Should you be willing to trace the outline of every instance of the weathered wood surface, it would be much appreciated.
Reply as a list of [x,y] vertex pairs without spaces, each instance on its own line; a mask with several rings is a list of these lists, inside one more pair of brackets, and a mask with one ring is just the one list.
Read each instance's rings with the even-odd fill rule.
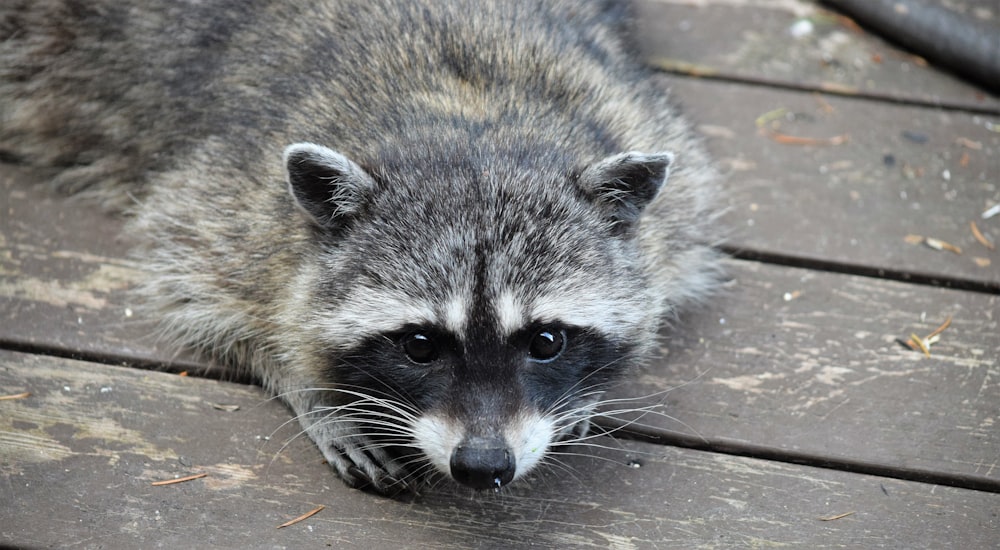
[[[1000,296],[759,264],[735,260],[729,265],[733,281],[708,310],[688,315],[665,343],[670,352],[665,361],[650,366],[638,382],[626,384],[615,396],[628,397],[650,395],[677,387],[666,395],[666,412],[677,421],[654,415],[643,420],[657,434],[675,432],[733,448],[758,449],[895,469],[905,476],[935,473],[954,477],[956,482],[1000,487],[1000,435],[994,427],[1000,403]],[[149,334],[156,325],[145,319],[141,306],[130,303],[126,290],[136,277],[135,266],[122,259],[123,243],[112,238],[84,243],[81,236],[109,230],[121,221],[95,213],[72,216],[76,202],[52,200],[36,189],[14,187],[8,195],[15,216],[9,218],[2,272],[5,323],[0,330],[0,340],[85,352],[94,356],[153,364],[177,362],[178,350],[158,349]],[[928,357],[902,347],[895,339],[928,334],[949,315],[955,319]],[[31,214],[42,218],[56,212],[62,223],[46,227],[24,222]]]
[[[995,428],[1000,410],[1000,296],[995,296],[747,262],[732,262],[733,283],[708,311],[686,317],[687,324],[665,340],[666,360],[651,366],[614,393],[619,396],[651,395],[662,391],[667,417],[649,414],[641,421],[655,433],[678,432],[696,445],[702,437],[713,445],[746,452],[780,450],[803,459],[888,467],[900,475],[916,477],[946,474],[957,481],[1000,491],[1000,432]],[[924,338],[949,317],[954,317],[928,358],[899,344],[913,332]]]
[[[995,243],[1000,243],[1000,215],[984,221],[980,214],[1000,201],[1000,133],[987,129],[977,115],[893,105],[857,99],[823,96],[736,84],[672,78],[664,80],[698,124],[713,154],[728,173],[724,186],[731,210],[722,222],[732,231],[729,242],[737,248],[865,268],[896,271],[928,279],[957,279],[1000,292],[1000,254],[979,243],[972,234],[970,221]],[[821,139],[849,136],[843,145],[809,146],[783,144],[759,132],[755,119],[783,108],[796,120],[783,119],[779,131],[783,134]],[[938,239],[960,247],[961,255],[906,241],[910,234]]]
[[[837,92],[849,95],[864,95],[995,113],[1000,112],[1000,98],[985,92],[866,32],[848,20],[814,2],[802,0],[642,0],[637,3],[640,15],[639,40],[649,64],[672,70],[747,81]],[[994,0],[952,0],[947,3],[1000,30],[1000,10]],[[792,35],[795,24],[800,31],[812,29],[798,37]]]
[[[994,427],[1000,403],[1000,296],[759,264],[734,260],[729,266],[733,281],[708,309],[683,317],[680,329],[666,339],[667,357],[614,394],[619,397],[645,396],[678,387],[665,395],[667,417],[652,416],[643,420],[657,434],[673,432],[745,452],[761,450],[891,469],[901,476],[918,477],[935,473],[953,478],[955,483],[1000,487],[1000,435]],[[9,232],[0,289],[7,289],[0,340],[86,352],[95,357],[154,364],[177,362],[178,350],[158,349],[149,334],[155,325],[144,319],[141,306],[129,305],[126,291],[136,275],[133,266],[119,256],[124,253],[121,241],[77,242],[95,227],[98,233],[121,222],[97,213],[70,215],[75,207],[71,201],[21,200],[16,195],[37,192],[19,187],[11,193],[14,211],[24,215],[65,212],[60,225],[42,230],[15,217],[5,222],[20,229]],[[902,347],[895,339],[928,334],[948,316],[955,318],[928,358]],[[124,265],[129,269],[110,286],[103,275]]]
[[[571,473],[554,466],[499,495],[471,495],[443,487],[416,499],[393,501],[346,489],[336,480],[309,441],[294,436],[287,409],[252,387],[34,355],[40,353],[142,365],[198,366],[149,335],[155,325],[126,295],[141,267],[127,259],[119,220],[32,187],[43,176],[0,164],[0,347],[32,353],[0,352],[0,395],[31,391],[32,397],[0,404],[0,544],[36,547],[126,547],[210,545],[216,547],[590,547],[613,548],[770,546],[815,547],[1000,547],[1000,295],[1000,256],[973,240],[968,221],[1000,243],[1000,216],[982,221],[978,214],[1000,201],[1000,133],[995,132],[1000,102],[797,0],[643,0],[643,41],[650,59],[712,68],[721,79],[663,78],[663,84],[681,101],[726,173],[730,245],[750,257],[811,267],[798,269],[748,261],[730,261],[732,284],[706,309],[686,315],[664,342],[665,356],[614,392],[618,397],[659,394],[636,405],[663,400],[664,416],[646,415],[640,432],[651,440],[719,451],[709,452],[636,442],[612,443],[614,450],[585,450],[614,461],[564,455]],[[815,139],[849,134],[845,145],[796,147],[759,134],[756,119],[781,107],[791,113],[776,131]],[[894,339],[930,333],[949,314],[955,318],[927,358],[901,347]],[[815,267],[947,282],[977,291],[962,291],[815,271]],[[961,256],[905,242],[908,234],[937,238],[962,247]],[[210,477],[185,484],[151,488],[150,481],[205,470]],[[273,527],[322,503],[328,508],[305,523],[278,531]],[[798,17],[813,20],[814,32],[795,42],[784,34]],[[844,88],[854,99],[787,90]],[[209,403],[242,405],[237,413],[214,410]],[[827,523],[817,519],[852,511],[853,515]],[[755,87],[728,81],[775,82]],[[903,102],[872,101],[883,94]],[[637,459],[643,468],[621,465]]]
[[[875,270],[879,269],[1000,290],[1000,254],[975,241],[968,223],[974,220],[985,235],[1000,244],[1000,216],[984,221],[979,214],[1000,201],[1000,134],[985,129],[972,115],[886,105],[875,102],[835,98],[818,101],[814,95],[733,84],[675,79],[664,80],[694,117],[727,174],[725,188],[730,211],[723,222],[731,229],[730,244],[738,249]],[[25,346],[44,343],[69,350],[97,351],[88,324],[105,331],[125,353],[145,353],[134,348],[143,336],[148,348],[156,345],[148,336],[152,326],[121,292],[133,282],[137,266],[124,259],[126,246],[117,236],[121,221],[101,215],[85,205],[54,198],[32,187],[32,175],[0,164],[0,250],[0,298],[6,305],[0,312],[9,321],[0,333],[0,340]],[[798,121],[784,123],[781,131],[813,137],[851,135],[848,144],[828,147],[802,147],[783,144],[758,134],[754,119],[779,107],[800,114]],[[936,238],[961,247],[962,255],[907,242],[910,235]],[[926,143],[915,143],[902,132],[928,137]],[[977,151],[955,141],[960,138],[981,146]]]
[[[288,426],[289,412],[253,387],[173,375],[0,351],[0,386],[6,391],[31,391],[31,397],[0,403],[0,543],[45,548],[188,547],[191,543],[214,548],[282,547],[528,548],[533,547],[662,548],[791,546],[796,547],[991,547],[1000,531],[1000,495],[631,442],[608,442],[612,449],[585,451],[600,457],[562,456],[562,465],[548,468],[499,495],[471,495],[441,487],[416,498],[389,500],[348,489],[336,480],[316,449]],[[327,508],[307,521],[278,531],[276,526],[321,504]],[[203,472],[209,477],[177,485],[153,487],[150,482]],[[238,412],[223,412],[212,407],[212,403],[240,405]],[[850,512],[854,514],[831,521],[821,520]]]
[[193,367],[186,355],[159,345],[154,335],[156,323],[142,316],[142,310],[132,302],[128,290],[138,279],[141,267],[127,257],[128,243],[121,232],[124,219],[101,212],[85,201],[70,200],[44,192],[39,178],[15,166],[0,164],[0,327],[0,346],[19,349],[43,348],[48,353],[92,357],[107,361],[117,360],[134,364],[155,364],[167,362]]

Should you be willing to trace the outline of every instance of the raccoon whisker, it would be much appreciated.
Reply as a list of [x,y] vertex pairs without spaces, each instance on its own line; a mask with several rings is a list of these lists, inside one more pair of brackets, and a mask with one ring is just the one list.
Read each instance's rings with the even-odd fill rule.
[[399,465],[406,474],[397,479],[398,482],[412,488],[416,482],[422,479],[427,479],[433,473],[437,471],[435,467],[421,453],[417,452],[395,458]]
[[[662,452],[638,450],[639,449],[630,449],[621,444],[621,440],[615,438],[614,436],[602,433],[584,437],[584,439],[589,439],[597,437],[608,437],[609,441],[616,444],[613,446],[600,444],[582,440],[564,440],[556,442],[553,446],[553,450],[557,447],[570,447],[568,446],[587,448],[593,448],[612,451],[619,453],[625,453],[650,457],[661,456]],[[567,451],[551,450],[548,452],[558,454],[565,454]],[[601,457],[594,455],[579,453],[582,456],[593,456],[600,459]]]
[[[567,450],[560,450],[557,448],[549,451],[552,456],[578,456],[588,458],[595,458],[599,460],[603,460],[617,464],[625,464],[617,459],[610,458],[603,456],[587,453],[579,453]],[[571,446],[594,449],[600,449],[606,451],[625,452],[632,452],[622,447],[613,447],[609,445],[600,445],[596,443],[575,443],[566,443],[559,448]]]
[[331,426],[341,424],[351,424],[358,429],[350,433],[343,436],[344,439],[353,438],[377,437],[382,438],[396,438],[392,441],[408,444],[412,444],[413,438],[413,434],[407,431],[396,429],[388,423],[382,425],[372,424],[368,424],[362,425],[355,421],[345,421],[335,420],[323,421],[318,422],[319,425]]
[[[326,413],[323,417],[312,423],[318,425],[331,425],[341,423],[350,424],[358,428],[364,429],[374,426],[383,427],[394,431],[386,431],[383,435],[387,437],[404,437],[407,445],[411,443],[414,436],[407,421],[388,415],[382,415],[397,422],[393,422],[382,420],[376,420],[370,416],[373,411],[363,410],[356,411],[348,415],[342,416],[337,413],[343,409],[339,407],[330,407],[317,410],[313,410],[294,417],[284,422],[270,434],[269,438],[274,436],[281,428],[308,415]],[[292,441],[308,433],[308,428],[304,428],[288,438],[277,451],[274,458],[276,459]],[[343,439],[358,437],[364,437],[359,431],[343,435]],[[371,434],[376,433],[369,430],[365,433]]]
[[[388,419],[391,424],[401,426],[407,426],[412,424],[412,420],[407,417],[395,415],[382,410],[364,407],[365,403],[354,403],[347,405],[324,407],[319,407],[312,410],[317,414],[325,413],[329,416],[337,415],[339,419],[375,423],[377,419]],[[386,420],[378,420],[382,423]]]
[[449,476],[441,472],[431,464],[428,464],[420,468],[420,475],[425,476],[426,481],[425,482],[428,491],[435,491],[448,482]]
[[[281,424],[271,432],[268,437],[272,437],[280,430],[289,424],[298,421],[306,417],[316,415],[325,415],[321,418],[316,420],[312,424],[324,423],[351,422],[356,424],[367,422],[371,424],[373,419],[372,414],[395,420],[397,422],[389,422],[385,424],[397,429],[410,424],[406,419],[367,409],[351,409],[349,405],[336,407],[320,407],[292,417]],[[343,410],[352,411],[352,415],[338,416],[338,412]],[[295,437],[307,432],[308,428],[303,428]]]
[[419,412],[408,405],[401,402],[374,396],[363,392],[341,388],[336,388],[330,391],[358,398],[357,400],[345,405],[336,406],[338,405],[318,407],[320,409],[334,408],[348,406],[357,407],[361,405],[373,405],[396,413],[400,418],[404,418],[412,422],[418,418]]
[[[268,470],[289,445],[298,438],[308,433],[307,429],[303,429],[298,432],[287,439],[274,454],[268,464]],[[370,430],[361,432],[351,433],[344,436],[340,439],[365,438],[374,436],[380,438],[400,435],[392,433],[382,433]],[[384,447],[395,447],[400,445],[398,444],[383,443],[385,444],[369,444],[360,449],[363,451],[369,451]],[[408,437],[401,444],[406,445],[411,443],[412,439]],[[319,422],[329,422],[329,418],[325,418]]]
[[592,385],[580,388],[593,376],[603,370],[609,368],[626,358],[623,356],[606,363],[590,372],[580,380],[575,383],[554,401],[553,405],[549,407],[549,412],[555,411],[566,403],[576,398],[581,392],[591,390],[599,392],[600,385]]
[[643,417],[651,414],[679,424],[688,430],[687,433],[695,435],[705,443],[709,443],[708,439],[696,429],[692,426],[676,417],[661,411],[650,408],[649,410],[641,409],[623,409],[619,411],[612,411],[614,414],[609,414],[606,412],[598,412],[592,418],[606,417],[618,419],[615,414],[626,414],[632,412],[641,412],[640,416],[634,419],[626,421],[622,424],[611,429],[607,429],[602,433],[610,434],[634,426],[655,430],[673,433],[685,434],[685,432],[667,429],[657,426],[653,426],[640,422]]
[[635,413],[640,414],[636,418],[629,420],[619,419],[629,425],[636,424],[644,417],[649,414],[658,415],[669,419],[673,419],[668,415],[658,410],[664,405],[659,404],[647,405],[649,406],[608,410],[604,409],[599,410],[595,407],[583,407],[569,411],[560,419],[564,418],[573,420],[576,422],[598,418],[611,418],[618,419],[620,415]]
[[580,389],[578,392],[570,393],[560,400],[555,402],[553,406],[549,408],[550,412],[558,409],[571,401],[578,401],[597,396],[603,396],[608,389],[594,386],[589,386]]
[[[642,396],[607,399],[597,401],[588,407],[594,409],[611,404],[639,402],[655,399],[660,400],[649,407],[657,407],[662,406],[667,394],[678,389],[694,383],[701,379],[711,370],[711,366],[691,379],[670,388]],[[555,410],[568,401],[581,399],[605,393],[607,389],[599,388],[587,393],[570,393],[590,376],[612,365],[624,358],[618,358],[591,373],[577,384],[572,387],[557,400],[554,405],[549,408],[550,412]],[[593,415],[596,416],[609,416],[606,410]],[[671,417],[666,416],[672,420],[677,420]],[[590,415],[587,419],[594,417]],[[598,386],[591,386],[592,389]]]
[[296,393],[310,391],[337,391],[343,393],[347,393],[353,389],[358,392],[355,396],[360,394],[369,397],[374,397],[374,394],[380,394],[398,403],[403,404],[408,402],[407,397],[401,394],[390,386],[370,373],[358,367],[354,367],[358,372],[363,372],[389,391],[382,390],[354,384],[338,384],[334,385],[288,390],[274,397],[282,397]]
[[571,420],[574,424],[578,422],[595,418],[610,416],[615,418],[615,415],[636,412],[646,413],[663,406],[661,403],[652,404],[640,407],[627,408],[609,411],[605,410],[597,410],[598,406],[608,404],[626,403],[633,400],[629,399],[610,399],[587,404],[583,406],[567,409],[558,415],[554,417],[554,422],[558,425],[567,420]]
[[[351,368],[366,375],[374,381],[380,386],[388,390],[387,395],[391,395],[404,402],[414,402],[411,396],[405,394],[405,390],[401,394],[401,390],[395,388],[377,376],[369,369],[365,369],[353,362],[351,357],[342,357],[340,360],[343,366]],[[387,340],[391,340],[384,336]]]
[[[701,373],[695,378],[673,387],[643,396],[603,399],[594,403],[589,406],[594,409],[614,404],[631,403],[640,402],[656,398],[659,398],[658,402],[641,407],[620,411],[610,411],[604,410],[595,412],[595,416],[612,416],[629,412],[643,412],[643,414],[663,414],[656,410],[664,406],[664,401],[668,393],[692,383],[705,374],[706,371]],[[675,420],[675,418],[664,415],[668,418]]]
[[[598,398],[604,394],[605,390],[601,389],[595,389],[591,387],[582,389],[577,393],[570,394],[558,401],[548,408],[546,414],[555,418],[556,423],[560,423],[564,420],[578,415],[580,411],[588,411],[594,407],[590,404],[589,399]],[[584,405],[579,405],[580,402],[584,402]],[[575,406],[569,406],[575,403]]]
[[340,415],[338,413],[347,413],[339,416],[345,419],[369,419],[386,418],[394,420],[398,424],[410,424],[410,418],[398,415],[391,409],[371,407],[374,403],[358,402],[353,402],[348,404],[333,406],[317,406],[312,409],[312,414]]
[[433,465],[420,451],[415,452],[399,456],[397,459],[408,473],[407,477],[416,477],[424,473],[429,469],[434,469]]
[[583,480],[578,475],[576,469],[568,464],[557,456],[550,452],[541,460],[547,467],[560,470],[578,483],[583,484]]
[[577,435],[574,437],[565,437],[554,442],[553,446],[560,445],[564,446],[578,444],[586,444],[586,442],[603,437],[608,437],[610,441],[617,442],[619,441],[614,437],[614,433],[621,428],[609,429],[598,426],[598,430],[593,432],[589,432],[583,435]]
[[[594,412],[590,417],[605,417],[618,418],[618,416],[631,413],[640,413],[641,415],[637,420],[643,416],[650,414],[659,415],[663,415],[667,414],[660,411],[665,405],[661,403],[654,404],[637,407],[627,407],[615,409],[599,409],[593,408]],[[606,403],[600,402],[600,406]]]
[[[557,425],[562,424],[568,427],[576,423],[602,417],[618,418],[616,415],[635,413],[640,413],[638,417],[610,429],[594,424],[599,431],[581,436],[559,440],[553,445],[568,445],[579,444],[588,445],[586,442],[599,437],[610,436],[614,442],[614,433],[632,426],[638,426],[653,429],[660,429],[643,424],[639,421],[647,414],[655,414],[680,423],[689,428],[692,432],[707,442],[705,438],[696,430],[679,420],[658,410],[662,407],[662,402],[642,407],[629,408],[607,411],[595,411],[589,408],[582,407],[568,411],[556,419]],[[602,403],[633,401],[631,399],[613,399]]]
[[346,391],[352,390],[370,396],[378,396],[403,403],[407,402],[396,392],[391,392],[365,386],[352,384],[339,383],[326,386],[322,386],[311,388],[302,388],[305,390],[312,390],[335,391],[341,390]]
[[409,444],[409,441],[403,440],[384,439],[378,432],[365,432],[357,435],[364,437],[374,437],[378,438],[377,442],[370,443],[357,448],[359,450],[365,452],[378,449],[395,448]]
[[[616,459],[593,454],[558,451],[552,451],[549,456],[553,458],[558,457],[580,457],[599,460],[621,466],[628,466],[629,462]],[[617,451],[621,451],[624,449],[614,449],[616,448],[598,446],[598,448],[607,449]]]
[[357,415],[353,415],[345,417],[338,414],[331,414],[315,423],[320,426],[349,425],[357,429],[347,437],[378,433],[387,436],[389,435],[409,438],[411,441],[414,436],[413,430],[407,426],[401,425],[392,421],[372,419],[364,416]]
[[369,393],[367,387],[360,390],[346,389],[353,386],[328,387],[327,389],[323,387],[303,388],[294,390],[290,390],[276,396],[274,398],[284,398],[295,393],[302,393],[314,391],[331,392],[348,395],[359,399],[351,404],[366,403],[375,404],[396,412],[402,417],[415,420],[419,414],[419,411],[404,402],[392,400],[374,396]]
[[[619,358],[606,364],[590,373],[567,391],[548,408],[549,415],[571,402],[580,402],[596,396],[603,396],[607,390],[602,384],[583,387],[578,387],[588,378],[602,369],[610,367],[623,358]],[[595,417],[594,409],[602,404],[614,403],[619,401],[624,402],[642,401],[645,397],[638,398],[600,399],[581,407],[574,407],[567,409],[556,415],[556,425],[561,424],[567,420],[572,420],[573,424]]]
[[601,404],[620,403],[641,402],[656,398],[661,399],[655,404],[660,405],[664,401],[662,401],[666,394],[674,390],[675,388],[668,389],[640,396],[628,397],[624,397],[604,399],[599,402]]

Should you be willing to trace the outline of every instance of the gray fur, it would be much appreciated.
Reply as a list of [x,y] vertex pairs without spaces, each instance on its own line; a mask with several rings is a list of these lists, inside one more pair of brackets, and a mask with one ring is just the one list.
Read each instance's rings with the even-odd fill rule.
[[[623,363],[640,363],[652,349],[661,320],[709,292],[715,281],[713,173],[700,145],[620,37],[620,7],[594,2],[369,1],[235,1],[5,0],[0,12],[0,152],[23,163],[59,168],[53,185],[131,212],[129,232],[144,238],[136,253],[149,273],[140,295],[169,338],[233,368],[246,369],[288,403],[339,474],[353,484],[368,478],[379,491],[408,476],[405,463],[369,445],[364,424],[335,420],[347,414],[325,388],[354,392],[330,377],[330,362],[349,361],[358,345],[409,325],[446,326],[468,350],[481,339],[503,338],[531,322],[572,322],[621,346]],[[446,417],[472,430],[456,411],[485,411],[500,427],[526,422],[523,415],[496,411],[497,401],[484,398],[458,407],[406,405],[406,414]],[[495,381],[478,387],[441,389],[453,405],[465,391],[495,395]],[[586,414],[554,429],[553,439],[585,426]],[[596,398],[589,396],[578,406],[584,413]]]

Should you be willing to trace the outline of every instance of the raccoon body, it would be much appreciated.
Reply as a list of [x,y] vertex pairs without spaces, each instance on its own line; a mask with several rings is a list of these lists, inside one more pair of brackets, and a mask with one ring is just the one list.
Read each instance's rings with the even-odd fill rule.
[[130,1],[10,0],[0,10],[0,148],[6,158],[58,169],[52,184],[130,212],[128,232],[142,241],[135,252],[148,275],[139,291],[149,316],[162,319],[164,335],[220,363],[249,371],[287,404],[345,482],[387,492],[413,485],[427,473],[438,472],[472,488],[498,488],[526,474],[556,446],[583,435],[603,392],[626,370],[650,354],[662,319],[709,290],[716,278],[712,174],[705,154],[621,37],[622,7],[598,2],[362,1]]

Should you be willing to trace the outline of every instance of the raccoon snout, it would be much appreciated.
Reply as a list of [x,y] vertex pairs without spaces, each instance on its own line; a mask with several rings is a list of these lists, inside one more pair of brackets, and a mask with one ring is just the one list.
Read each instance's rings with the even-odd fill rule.
[[450,461],[450,469],[453,479],[460,484],[479,490],[492,488],[498,489],[512,481],[515,475],[516,461],[503,439],[490,439],[478,437],[468,439],[454,449]]

